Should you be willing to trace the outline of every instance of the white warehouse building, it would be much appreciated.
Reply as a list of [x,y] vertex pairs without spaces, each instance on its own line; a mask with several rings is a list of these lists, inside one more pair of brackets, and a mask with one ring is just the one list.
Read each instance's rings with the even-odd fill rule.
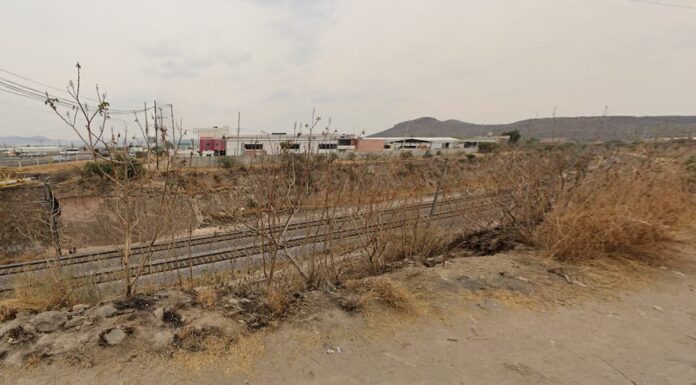
[[429,149],[435,150],[459,148],[461,147],[461,142],[459,139],[452,137],[387,137],[383,138],[379,137],[371,137],[371,139],[385,140],[385,150],[420,149],[428,150]]
[[240,156],[245,155],[249,156],[260,155],[277,155],[285,152],[294,153],[328,153],[354,151],[356,147],[357,138],[353,135],[331,134],[312,134],[314,135],[299,134],[294,136],[283,133],[273,133],[269,134],[230,136],[226,137],[226,155],[231,156]]

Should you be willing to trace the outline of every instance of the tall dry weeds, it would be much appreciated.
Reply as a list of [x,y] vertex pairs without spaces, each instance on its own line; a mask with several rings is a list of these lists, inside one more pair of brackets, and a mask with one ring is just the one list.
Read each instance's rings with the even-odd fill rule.
[[666,160],[656,161],[650,158],[623,160],[612,158],[607,163],[588,174],[580,183],[560,193],[552,208],[543,221],[534,231],[533,240],[548,256],[558,260],[575,262],[601,258],[618,258],[650,262],[670,256],[665,244],[680,227],[689,223],[694,217],[694,195],[689,192],[682,168],[677,162]]

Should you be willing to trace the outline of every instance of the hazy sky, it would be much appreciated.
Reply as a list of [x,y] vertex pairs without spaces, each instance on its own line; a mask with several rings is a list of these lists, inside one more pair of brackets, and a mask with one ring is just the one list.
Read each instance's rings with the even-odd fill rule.
[[[413,117],[428,116],[482,123],[501,123],[550,114],[557,105],[559,116],[600,115],[607,104],[612,115],[696,114],[696,0],[671,0],[663,2],[682,7],[653,4],[661,1],[599,0],[310,0],[88,1],[0,0],[0,68],[61,89],[73,75],[78,59],[83,68],[84,92],[91,92],[95,82],[107,93],[114,109],[141,108],[144,101],[174,104],[177,119],[182,117],[185,127],[236,126],[237,111],[242,110],[242,127],[247,131],[287,131],[295,121],[309,121],[313,106],[323,118],[332,117],[333,127],[345,132],[376,132]],[[0,92],[0,135],[41,135],[70,138],[70,131],[40,103]],[[0,77],[43,88],[0,71]],[[113,126],[123,126],[124,122],[113,120]]]

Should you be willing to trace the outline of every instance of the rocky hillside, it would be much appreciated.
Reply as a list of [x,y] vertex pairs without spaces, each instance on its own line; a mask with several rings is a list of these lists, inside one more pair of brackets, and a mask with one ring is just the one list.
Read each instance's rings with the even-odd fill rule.
[[646,117],[612,116],[610,117],[588,117],[531,119],[508,124],[495,124],[485,125],[475,124],[454,120],[441,121],[431,117],[425,117],[400,123],[385,131],[374,134],[375,137],[423,136],[443,136],[466,137],[485,135],[489,133],[498,134],[508,131],[517,130],[525,137],[538,138],[565,138],[579,142],[618,140],[630,141],[640,139],[646,139],[662,137],[683,137],[696,135],[696,116],[666,116]]

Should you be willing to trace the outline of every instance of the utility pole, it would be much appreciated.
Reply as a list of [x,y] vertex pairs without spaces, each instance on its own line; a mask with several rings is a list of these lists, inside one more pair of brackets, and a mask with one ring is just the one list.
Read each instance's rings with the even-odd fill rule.
[[172,125],[172,139],[174,146],[175,152],[178,147],[178,145],[176,141],[175,130],[175,123],[173,111],[173,106],[174,105],[170,104],[170,109]]
[[446,174],[448,165],[448,160],[450,160],[446,158],[444,164],[442,173],[438,182],[437,188],[434,197],[430,212],[430,217],[432,217],[435,213],[437,203],[440,193],[442,186],[442,184]]
[[238,116],[237,135],[237,142],[235,152],[234,154],[237,155],[242,155],[240,140],[240,130],[241,124],[240,126],[241,118],[241,111],[238,111]]
[[155,100],[154,103],[154,112],[155,134],[155,149],[156,165],[156,169],[159,170],[159,138],[157,118],[157,105]]
[[161,106],[159,109],[160,126],[159,124],[160,130],[161,135],[162,133],[162,145],[166,151],[166,129],[164,125],[163,110]]
[[148,120],[149,120],[147,116],[148,113],[147,108],[147,103],[145,100],[144,104],[144,108],[145,128],[145,135],[146,145],[148,153],[148,157],[150,155],[149,152],[150,147],[149,136],[149,131]]

